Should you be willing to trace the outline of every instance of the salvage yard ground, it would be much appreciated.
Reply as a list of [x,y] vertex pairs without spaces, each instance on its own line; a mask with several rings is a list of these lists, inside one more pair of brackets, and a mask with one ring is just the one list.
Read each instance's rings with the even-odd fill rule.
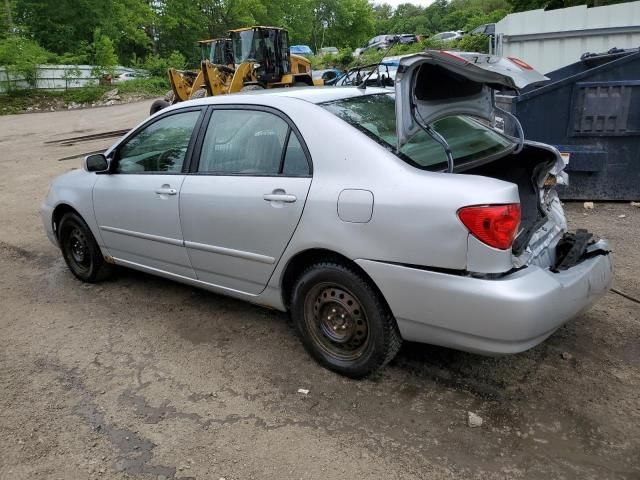
[[[65,138],[130,128],[146,117],[150,101],[103,108],[0,117],[0,455],[0,479],[64,478],[331,479],[337,478],[526,479],[639,479],[640,471],[640,305],[612,293],[539,346],[521,355],[490,358],[424,345],[405,345],[396,359],[379,376],[363,381],[346,380],[318,366],[304,351],[288,327],[286,315],[125,269],[112,280],[98,285],[82,285],[69,273],[60,255],[45,237],[37,211],[52,178],[81,164],[79,159],[57,160],[106,147],[115,139],[98,138],[90,142],[45,143]],[[573,228],[584,227],[611,240],[616,256],[616,288],[640,297],[640,208],[625,204],[597,204],[592,211],[572,202],[565,206]],[[468,424],[468,411],[480,416],[483,425],[472,429]]]

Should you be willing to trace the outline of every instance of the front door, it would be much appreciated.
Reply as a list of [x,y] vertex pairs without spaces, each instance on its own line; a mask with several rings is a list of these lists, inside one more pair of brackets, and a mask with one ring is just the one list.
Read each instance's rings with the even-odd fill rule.
[[222,287],[253,294],[260,293],[265,287],[278,261],[291,238],[301,216],[311,182],[311,172],[308,154],[296,131],[280,115],[263,110],[219,108],[214,111],[206,131],[198,164],[184,182],[181,191],[180,215],[185,244],[198,279]]
[[201,114],[200,108],[187,111],[180,111],[161,117],[134,134],[115,150],[111,174],[99,175],[93,191],[94,210],[102,238],[108,250],[117,262],[134,266],[139,265],[191,278],[195,276],[184,247],[179,215],[179,203],[180,191],[185,178],[183,168],[195,126]]

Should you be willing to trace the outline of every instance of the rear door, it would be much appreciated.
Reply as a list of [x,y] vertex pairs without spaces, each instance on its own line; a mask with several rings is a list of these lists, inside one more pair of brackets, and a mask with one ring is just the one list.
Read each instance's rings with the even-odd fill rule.
[[169,112],[156,118],[133,134],[113,151],[112,172],[99,175],[93,190],[93,201],[95,214],[102,238],[111,255],[120,263],[139,265],[191,278],[195,277],[188,256],[184,247],[179,216],[179,202],[180,192],[185,176],[183,167],[193,145],[193,140],[202,112],[200,108]]
[[467,115],[493,122],[495,106],[493,90],[505,88],[517,90],[546,82],[549,79],[521,60],[477,53],[440,51],[430,50],[423,53],[402,57],[395,82],[398,150],[420,129],[415,117],[422,123],[429,125],[438,120],[449,116]]
[[259,107],[218,107],[213,110],[202,141],[199,158],[182,185],[180,207],[180,216],[185,245],[198,279],[222,287],[253,294],[261,292],[265,287],[277,263],[288,243],[300,219],[311,182],[311,164],[307,149],[298,131],[288,119],[276,111]]

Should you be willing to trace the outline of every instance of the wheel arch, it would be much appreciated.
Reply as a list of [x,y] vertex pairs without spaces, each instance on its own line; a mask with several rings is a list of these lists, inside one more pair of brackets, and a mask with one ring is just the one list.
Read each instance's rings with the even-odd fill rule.
[[54,233],[58,238],[58,227],[61,220],[65,214],[70,213],[74,213],[84,220],[82,216],[75,208],[70,205],[66,203],[61,203],[55,207],[52,213],[52,225]]
[[289,259],[281,277],[280,285],[283,305],[289,311],[294,286],[296,281],[306,268],[314,264],[325,262],[334,262],[350,268],[364,278],[377,293],[384,304],[389,308],[389,306],[383,294],[376,284],[366,271],[355,262],[342,254],[335,251],[323,248],[310,248],[297,253]]

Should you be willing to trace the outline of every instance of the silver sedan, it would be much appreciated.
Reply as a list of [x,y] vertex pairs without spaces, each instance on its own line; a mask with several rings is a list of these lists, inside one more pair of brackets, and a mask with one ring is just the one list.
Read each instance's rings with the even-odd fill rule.
[[569,232],[555,186],[566,182],[565,165],[556,148],[505,135],[495,127],[494,87],[519,88],[546,80],[523,62],[482,55],[428,52],[401,58],[394,92],[387,89],[331,88],[282,89],[256,94],[228,95],[181,103],[162,111],[143,122],[103,154],[86,157],[84,167],[55,179],[41,209],[48,238],[59,246],[70,271],[82,281],[95,282],[107,277],[115,264],[139,270],[290,313],[305,348],[323,365],[346,376],[361,377],[380,369],[394,357],[405,339],[487,354],[517,353],[537,345],[609,289],[613,264],[607,243],[582,230]]

